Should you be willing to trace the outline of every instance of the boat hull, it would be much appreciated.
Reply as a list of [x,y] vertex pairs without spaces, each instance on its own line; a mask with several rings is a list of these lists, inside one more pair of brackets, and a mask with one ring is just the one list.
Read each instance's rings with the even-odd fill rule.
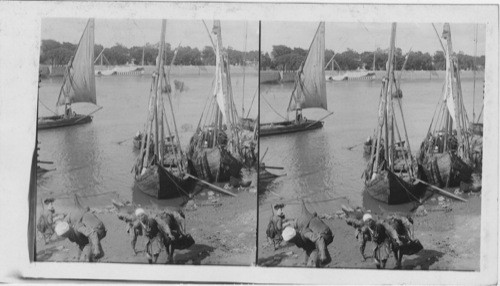
[[373,179],[365,182],[365,191],[376,200],[384,202],[391,205],[401,204],[417,200],[425,193],[426,186],[420,183],[414,184],[398,176],[392,172],[387,170],[384,170]]
[[422,163],[423,170],[425,175],[425,179],[430,183],[439,187],[456,187],[460,186],[460,182],[470,182],[473,169],[464,162],[464,161],[454,154],[450,152],[446,152],[444,153],[440,153],[429,155],[426,157]]
[[89,123],[92,121],[92,116],[77,114],[70,118],[66,118],[62,115],[46,117],[42,117],[38,119],[38,123],[37,126],[38,130],[48,129],[55,128],[77,125]]
[[135,188],[148,195],[158,199],[167,199],[179,197],[188,194],[194,186],[194,181],[189,178],[181,178],[173,174],[166,169],[156,165],[147,168],[143,174],[135,176]]
[[271,123],[260,124],[259,135],[261,137],[291,133],[307,131],[322,128],[323,126],[323,121],[306,120],[300,123],[296,123],[295,121],[286,121]]
[[241,176],[240,172],[243,165],[226,150],[222,148],[204,148],[194,152],[190,160],[197,177],[210,182],[222,182],[229,181],[230,177],[238,178]]

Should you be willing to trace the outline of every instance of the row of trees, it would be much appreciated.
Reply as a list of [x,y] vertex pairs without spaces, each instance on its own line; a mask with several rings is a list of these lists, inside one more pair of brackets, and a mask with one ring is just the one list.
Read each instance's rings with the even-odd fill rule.
[[[101,52],[105,56],[99,58],[96,64],[100,64],[101,60],[104,65],[123,65],[129,63],[149,65],[154,65],[158,54],[158,45],[147,43],[144,47],[135,46],[128,48],[121,44],[117,43],[113,47],[104,49],[102,45],[96,44],[94,47],[94,55],[97,57]],[[170,63],[173,57],[175,49],[177,48],[177,54],[174,65],[215,65],[215,54],[213,48],[209,46],[205,46],[201,52],[198,48],[184,47],[172,47],[166,42],[165,51],[167,58],[166,62]],[[66,42],[60,43],[54,40],[42,40],[40,58],[40,64],[57,65],[63,65],[67,64],[77,49],[77,45]],[[234,65],[258,64],[258,51],[250,51],[246,53],[241,51],[238,51],[228,46],[227,51],[230,62]]]
[[[149,65],[155,65],[158,52],[157,44],[147,44],[142,47],[136,46],[129,48],[117,43],[114,47],[104,49],[102,45],[94,45],[94,53],[96,57],[102,52],[104,56],[102,62],[108,65],[123,65],[129,63]],[[367,69],[384,70],[387,60],[388,52],[379,48],[375,51],[367,51],[359,53],[351,49],[335,54],[333,50],[326,49],[325,54],[325,64],[334,56],[334,70],[346,70]],[[284,45],[274,45],[271,54],[267,53],[261,55],[261,69],[297,70],[307,56],[307,50],[300,48],[291,48]],[[178,53],[174,65],[215,65],[215,54],[213,48],[206,45],[201,51],[197,48],[186,47],[172,47],[167,42],[166,47],[167,63],[171,62],[176,48]],[[52,65],[63,65],[67,64],[76,51],[77,45],[66,42],[60,43],[54,40],[42,40],[40,59],[40,63]],[[443,70],[445,66],[445,59],[443,51],[437,51],[433,54],[411,51],[408,55],[407,63],[405,68],[409,70]],[[227,51],[230,62],[234,65],[240,65],[257,64],[259,52],[255,51],[244,52],[228,47]],[[482,70],[485,64],[485,56],[475,57],[459,52],[457,56],[461,69],[470,70],[475,68]],[[401,70],[406,55],[397,47],[396,52],[396,68]]]
[[[351,49],[340,53],[335,53],[334,62],[329,63],[329,70],[333,64],[335,70],[355,70],[359,69],[376,70],[385,70],[388,55],[388,51],[379,48],[375,51],[367,51],[359,53]],[[261,69],[292,70],[297,70],[300,66],[307,56],[307,50],[299,48],[292,48],[282,45],[276,45],[269,56],[269,53],[261,54]],[[396,68],[401,69],[407,55],[408,57],[405,69],[410,70],[444,70],[445,66],[445,57],[443,51],[436,51],[432,56],[428,53],[416,52],[412,51],[404,55],[401,49],[397,47],[396,52]],[[475,61],[473,56],[467,55],[460,51],[457,55],[460,68],[466,70],[470,70],[476,67],[478,71],[484,69],[485,61],[485,56],[476,57]],[[328,63],[334,55],[334,50],[325,49],[325,63]]]

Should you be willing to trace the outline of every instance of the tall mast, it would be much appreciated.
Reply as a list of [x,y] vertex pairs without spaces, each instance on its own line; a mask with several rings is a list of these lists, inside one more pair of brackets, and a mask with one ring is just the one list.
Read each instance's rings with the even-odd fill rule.
[[[376,152],[372,153],[375,157],[375,163],[372,167],[372,173],[377,171],[379,166],[379,159],[380,149],[382,144],[380,144],[382,133],[385,133],[384,148],[385,154],[385,158],[390,160],[388,164],[392,164],[392,159],[389,159],[389,132],[388,116],[389,106],[388,101],[392,96],[392,88],[393,72],[392,74],[393,69],[394,49],[395,43],[396,23],[392,23],[390,46],[389,52],[388,59],[386,66],[387,73],[384,82],[383,80],[383,85],[381,97],[381,102],[379,106],[379,114],[377,132],[378,133],[377,140],[373,143],[375,143]],[[392,110],[391,112],[391,129],[392,127]],[[373,162],[373,157],[371,159]]]
[[[459,105],[461,101],[458,97],[458,92],[455,86],[456,80],[456,72],[458,72],[458,68],[455,64],[455,59],[451,57],[453,57],[453,50],[452,45],[451,32],[449,23],[445,23],[443,30],[443,37],[448,42],[446,47],[447,51],[447,55],[448,61],[450,65],[449,69],[450,75],[451,94],[454,102],[455,115],[453,119],[455,122],[455,126],[457,131],[457,135],[458,145],[462,146],[463,142],[462,141],[462,126],[460,126],[460,122],[461,110],[460,105]],[[450,127],[453,125],[450,123]],[[456,66],[457,70],[455,71]]]
[[388,61],[388,69],[387,73],[388,82],[386,98],[387,98],[387,103],[386,122],[387,126],[386,130],[389,133],[385,135],[389,142],[385,142],[387,150],[386,152],[389,165],[391,171],[393,171],[394,153],[394,129],[393,122],[394,118],[393,111],[393,104],[392,95],[393,91],[392,89],[394,81],[394,69],[395,47],[396,23],[393,23],[392,26],[390,47]]
[[[162,20],[162,28],[160,44],[159,57],[157,68],[158,79],[157,82],[155,98],[156,103],[155,106],[155,126],[156,128],[154,136],[155,136],[155,144],[156,154],[160,156],[160,149],[164,146],[159,146],[159,127],[158,108],[163,114],[163,109],[158,107],[160,107],[161,99],[160,101],[162,90],[162,86],[164,67],[163,60],[165,41],[166,24],[166,20]],[[162,164],[163,158],[159,158],[160,165]]]
[[243,82],[242,101],[242,117],[244,117],[245,111],[244,105],[245,93],[245,73],[246,61],[247,43],[247,34],[248,26],[247,28],[248,22],[245,22],[245,42],[244,46],[243,65]]
[[476,63],[477,57],[477,38],[478,28],[478,24],[475,25],[474,36],[475,47],[474,54],[473,67],[474,71],[473,90],[473,117],[472,122],[476,121],[475,120],[475,97],[476,79],[476,75],[477,67]]

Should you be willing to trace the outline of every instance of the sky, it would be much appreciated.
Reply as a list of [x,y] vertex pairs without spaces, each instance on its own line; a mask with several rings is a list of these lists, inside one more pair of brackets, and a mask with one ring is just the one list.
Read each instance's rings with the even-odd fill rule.
[[[138,46],[142,46],[148,43],[156,43],[160,40],[161,26],[161,20],[157,19],[95,19],[95,43],[103,45],[105,47],[111,47],[118,43],[122,44],[127,47]],[[210,39],[203,23],[201,20],[167,20],[166,35],[166,42],[174,46],[179,45],[202,49],[206,46],[211,46]],[[245,51],[245,37],[246,39],[246,51],[258,50],[258,21],[221,21],[222,37],[223,45],[228,46],[241,51]],[[41,39],[51,39],[61,42],[68,42],[77,44],[86,25],[88,19],[54,18],[46,18],[42,20],[41,31]],[[206,20],[205,22],[210,32],[211,32],[213,24],[213,20]]]
[[[364,23],[358,22],[342,23],[325,22],[325,48],[339,52],[343,52],[349,48],[359,52],[370,51],[388,48],[390,40],[391,23]],[[273,45],[283,44],[287,46],[308,49],[318,26],[319,22],[266,22],[261,23],[262,35],[262,52],[271,52]],[[432,55],[436,51],[442,49],[431,23],[426,24],[418,23],[397,23],[396,47],[400,47],[405,54],[410,48],[414,51],[428,52]],[[457,52],[462,51],[467,54],[474,55],[474,30],[477,24],[450,24],[452,37],[453,50]],[[478,36],[477,55],[485,55],[485,25],[478,25]],[[443,23],[434,23],[440,37],[442,33]]]
[[[359,22],[343,23],[326,22],[325,47],[340,53],[350,48],[358,52],[372,51],[378,48],[384,49],[388,47],[389,43],[391,23],[363,23]],[[109,48],[117,43],[125,45],[126,47],[141,46],[147,43],[156,43],[160,36],[161,20],[151,19],[95,19],[95,42]],[[262,52],[272,52],[272,45],[284,45],[308,49],[319,22],[278,22],[262,21]],[[432,55],[436,51],[442,49],[431,23],[398,23],[396,39],[396,46],[407,52],[410,48],[414,51],[428,52]],[[166,41],[173,46],[178,45],[196,47],[200,49],[211,44],[203,22],[198,20],[167,20]],[[221,21],[223,44],[241,51],[245,51],[245,37],[247,51],[258,50],[258,22],[230,21]],[[52,18],[47,18],[42,20],[41,39],[51,39],[61,42],[77,43],[88,19]],[[474,55],[474,30],[477,24],[458,24],[452,23],[451,27],[453,46],[454,51]],[[485,25],[478,25],[478,34],[477,55],[485,55]],[[443,23],[435,23],[437,31],[441,36]],[[214,22],[207,19],[206,23],[210,31]]]

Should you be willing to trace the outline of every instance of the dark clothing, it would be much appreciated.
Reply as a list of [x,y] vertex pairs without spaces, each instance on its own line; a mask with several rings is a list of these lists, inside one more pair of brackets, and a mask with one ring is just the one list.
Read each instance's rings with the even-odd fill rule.
[[268,226],[266,232],[267,237],[273,240],[273,241],[280,242],[283,240],[282,237],[283,225],[284,215],[273,215],[270,220],[268,224]]
[[51,210],[48,209],[44,210],[40,217],[39,217],[37,225],[37,230],[41,232],[44,236],[46,235],[50,236],[55,233],[54,232],[53,218],[54,216],[54,210]]
[[135,221],[132,228],[133,232],[132,247],[135,252],[135,245],[137,236],[142,235],[147,238],[146,247],[146,254],[151,262],[153,256],[157,257],[161,251],[163,247],[163,240],[164,238],[163,233],[161,233],[156,219],[148,217],[144,223],[139,220]]
[[175,249],[185,249],[191,247],[194,243],[194,239],[190,235],[185,233],[184,218],[180,213],[174,211],[170,212],[165,210],[164,212],[160,213],[156,218],[159,225],[159,229],[164,233],[164,245],[167,249],[168,254],[172,256]]
[[364,254],[365,249],[367,241],[372,241],[372,237],[371,232],[369,228],[361,219],[353,218],[346,218],[346,223],[356,228],[356,232],[355,236],[358,241],[360,248],[360,252],[364,260],[366,258]]
[[157,221],[153,218],[148,217],[145,223],[142,223],[142,222],[138,220],[133,224],[133,228],[134,232],[138,235],[143,235],[149,239],[152,239],[158,235],[159,231],[158,225]]
[[309,256],[314,250],[318,251],[319,260],[322,264],[326,264],[330,262],[331,258],[329,253],[327,247],[333,240],[334,237],[331,230],[316,214],[312,214],[306,209],[304,203],[301,216],[296,221],[294,227],[298,232],[298,236],[292,242],[296,244],[297,247],[302,248],[306,251],[306,255]]
[[78,210],[80,211],[70,212],[66,217],[66,222],[71,226],[72,230],[70,230],[66,236],[69,240],[78,244],[81,251],[88,244],[90,244],[89,255],[89,261],[93,261],[104,256],[104,252],[101,245],[100,241],[105,237],[107,232],[103,223],[92,213],[86,210]]

